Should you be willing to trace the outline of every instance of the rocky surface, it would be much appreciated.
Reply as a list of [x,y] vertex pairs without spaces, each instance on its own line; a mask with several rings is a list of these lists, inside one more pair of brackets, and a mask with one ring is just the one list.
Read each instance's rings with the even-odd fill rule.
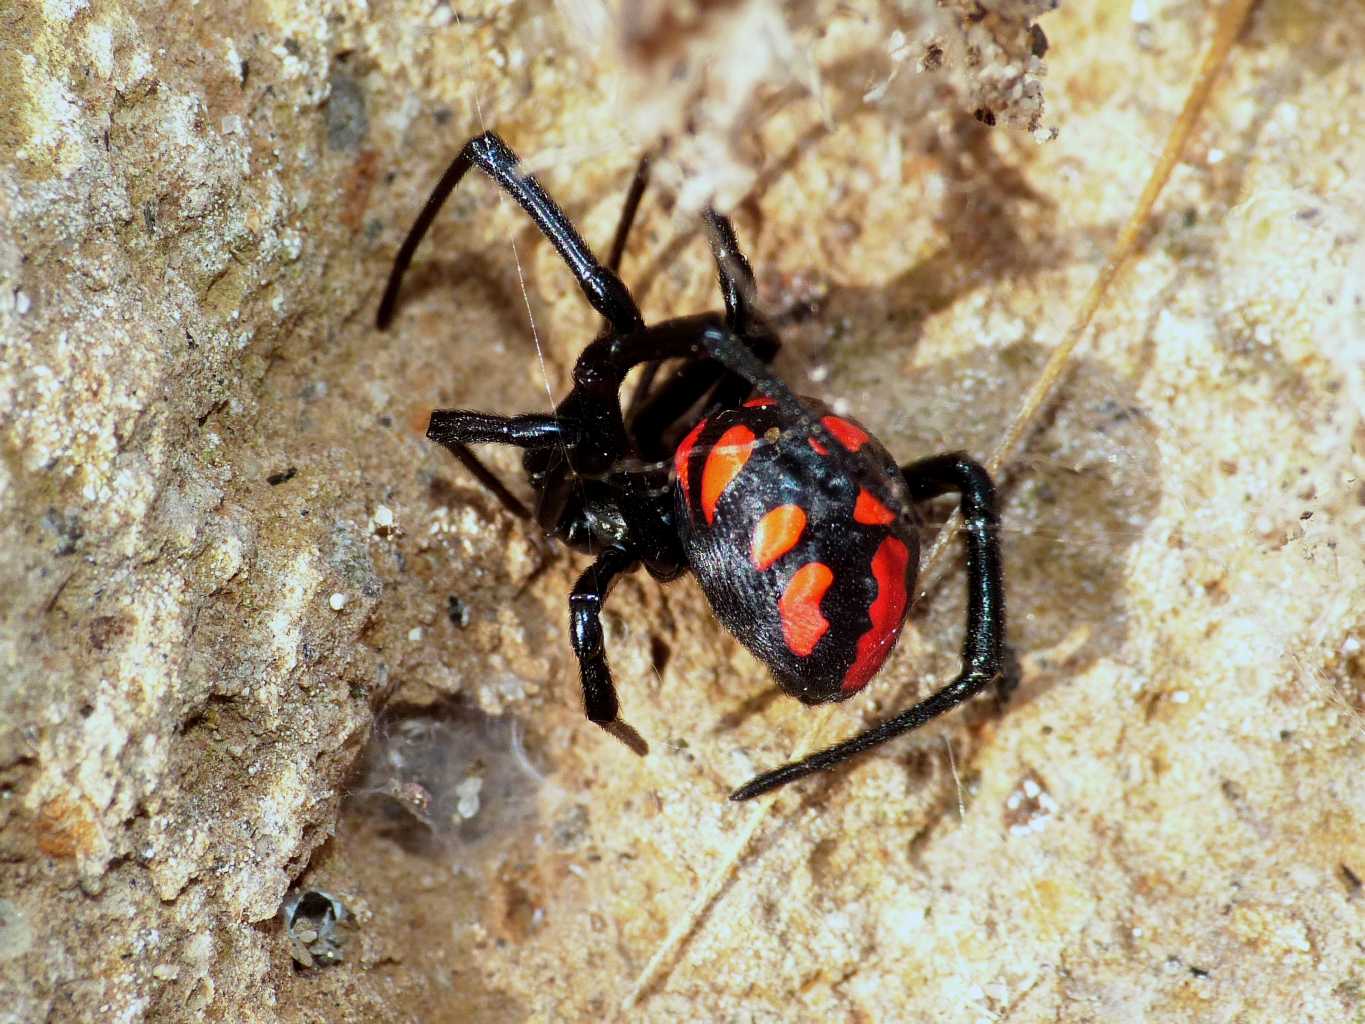
[[[718,304],[690,208],[713,193],[735,203],[737,227],[788,342],[778,367],[799,390],[847,405],[897,453],[989,449],[1077,306],[1169,131],[1211,27],[1211,12],[1176,3],[1070,5],[1010,0],[927,9],[871,4],[529,5],[340,2],[185,5],[50,0],[0,10],[0,806],[0,1021],[515,1021],[607,1018],[742,821],[728,788],[786,756],[809,719],[711,619],[693,583],[622,582],[606,621],[626,717],[652,744],[643,760],[583,722],[564,630],[566,591],[583,560],[545,544],[422,437],[433,406],[545,409],[596,326],[571,280],[522,215],[481,180],[462,187],[422,249],[390,332],[371,326],[387,264],[427,191],[466,136],[495,125],[531,162],[592,242],[604,248],[636,156],[666,131],[673,145],[626,256],[625,275],[651,319]],[[1363,463],[1365,222],[1365,15],[1350,4],[1259,3],[1131,266],[1112,294],[1052,413],[1006,473],[1006,562],[1023,685],[1005,716],[977,706],[780,798],[779,807],[690,944],[630,1020],[1355,1020],[1365,1015]],[[840,735],[898,707],[953,671],[962,622],[958,574],[924,599],[898,652],[866,695],[835,714]],[[488,461],[515,482],[516,456],[490,450]]]

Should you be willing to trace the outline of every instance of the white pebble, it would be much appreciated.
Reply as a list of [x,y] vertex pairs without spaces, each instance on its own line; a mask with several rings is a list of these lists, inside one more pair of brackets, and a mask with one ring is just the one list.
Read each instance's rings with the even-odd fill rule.
[[473,817],[478,813],[480,806],[480,799],[479,795],[483,784],[483,778],[478,776],[471,776],[461,781],[456,787],[455,791],[458,797],[456,812],[463,818],[468,819]]
[[469,819],[473,818],[478,812],[480,808],[480,798],[476,795],[466,795],[461,796],[457,804],[457,812],[462,818]]
[[479,776],[470,776],[461,781],[456,788],[456,792],[461,796],[477,796],[481,791],[483,784],[483,778]]
[[335,611],[342,611],[348,603],[349,597],[345,593],[339,592],[333,592],[329,598],[329,605]]

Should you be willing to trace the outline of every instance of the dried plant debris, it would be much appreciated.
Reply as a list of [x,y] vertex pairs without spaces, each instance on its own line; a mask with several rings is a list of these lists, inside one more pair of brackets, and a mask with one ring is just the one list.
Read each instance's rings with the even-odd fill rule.
[[[918,125],[937,112],[968,111],[983,123],[1032,132],[1041,140],[1055,136],[1055,129],[1044,125],[1042,80],[1048,40],[1036,19],[1058,6],[1058,0],[954,0],[871,3],[851,13],[847,5],[819,0],[779,4],[769,0],[701,0],[680,4],[665,0],[626,0],[615,19],[596,9],[591,0],[567,2],[582,38],[607,61],[624,63],[628,133],[644,146],[666,144],[669,157],[658,170],[689,210],[709,201],[728,209],[750,189],[762,162],[753,142],[754,129],[793,98],[814,95],[832,125],[863,107],[877,107],[894,123]],[[603,35],[617,39],[617,52],[600,46]]]

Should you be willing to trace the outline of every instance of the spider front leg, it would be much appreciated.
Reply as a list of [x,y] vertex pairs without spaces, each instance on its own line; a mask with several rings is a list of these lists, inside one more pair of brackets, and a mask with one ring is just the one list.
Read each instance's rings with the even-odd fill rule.
[[966,565],[968,596],[967,618],[960,675],[951,683],[907,711],[844,742],[800,760],[760,775],[730,794],[733,801],[746,800],[818,771],[828,769],[858,754],[923,725],[974,696],[1006,673],[1007,656],[1004,641],[1006,619],[998,536],[999,520],[994,486],[984,468],[963,453],[952,453],[924,459],[901,468],[913,500],[923,501],[951,491],[959,492],[967,556]]
[[506,417],[465,410],[435,410],[431,415],[426,436],[446,447],[467,470],[494,495],[508,512],[520,519],[532,519],[532,513],[474,454],[467,445],[476,443],[503,443],[527,449],[566,445],[578,441],[582,432],[553,416],[528,414],[514,417]]
[[631,295],[611,268],[602,266],[566,216],[533,176],[520,173],[518,157],[496,133],[486,132],[469,140],[443,175],[405,239],[394,262],[377,314],[377,325],[381,330],[391,323],[404,274],[422,240],[448,196],[472,166],[480,169],[521,206],[565,261],[591,305],[610,325],[613,332],[631,332],[643,326],[641,315]]
[[430,417],[427,438],[452,449],[455,444],[498,443],[528,449],[576,445],[582,441],[581,432],[572,424],[552,415],[528,414],[509,417],[467,410],[434,410]]
[[619,703],[607,662],[601,620],[601,611],[609,591],[618,576],[636,567],[639,558],[625,549],[614,547],[605,550],[579,578],[570,594],[570,632],[571,644],[579,663],[586,716],[620,739],[638,754],[647,753],[647,747],[637,733],[618,719]]

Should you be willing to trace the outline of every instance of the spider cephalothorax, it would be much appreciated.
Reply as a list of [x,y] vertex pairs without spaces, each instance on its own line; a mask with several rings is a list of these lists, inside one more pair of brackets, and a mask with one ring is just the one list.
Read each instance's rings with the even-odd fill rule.
[[[900,466],[863,426],[791,391],[767,369],[781,342],[753,304],[754,279],[727,217],[705,213],[726,310],[647,325],[616,271],[647,177],[643,161],[631,187],[606,267],[599,262],[565,216],[499,137],[487,132],[466,144],[429,199],[397,257],[378,314],[381,328],[391,320],[403,273],[441,204],[471,166],[477,166],[514,197],[556,248],[607,325],[576,361],[572,389],[551,414],[504,416],[464,410],[437,410],[427,435],[445,446],[518,517],[534,517],[546,531],[595,558],[570,594],[570,639],[578,660],[587,716],[618,733],[618,702],[605,655],[599,612],[615,577],[640,565],[662,582],[693,571],[720,621],[766,664],[784,689],[807,704],[844,699],[862,688],[886,660],[904,625],[918,567],[917,503],[951,491],[959,494],[967,548],[968,616],[961,675],[926,700],[843,743],[759,776],[731,795],[743,800],[825,767],[926,723],[1002,678],[1005,619],[994,488],[984,468],[958,452]],[[537,503],[532,514],[469,450],[477,442],[520,446]],[[628,372],[646,366],[627,412],[619,394]],[[664,360],[673,363],[670,374],[655,383]]]

